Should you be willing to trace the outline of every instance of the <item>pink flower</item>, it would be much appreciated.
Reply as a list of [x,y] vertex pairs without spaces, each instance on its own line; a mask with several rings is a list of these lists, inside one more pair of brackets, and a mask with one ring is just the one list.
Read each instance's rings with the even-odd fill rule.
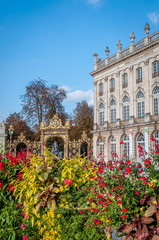
[[23,229],[24,230],[25,229],[24,224],[23,222],[21,225],[22,230]]
[[23,240],[27,240],[27,236],[23,235],[22,238],[23,236]]
[[73,184],[73,179],[67,179],[67,177],[64,181],[64,184],[70,185]]
[[139,192],[137,191],[134,192],[136,193],[134,194],[139,195]]
[[93,226],[91,225],[93,224],[89,223],[89,227]]

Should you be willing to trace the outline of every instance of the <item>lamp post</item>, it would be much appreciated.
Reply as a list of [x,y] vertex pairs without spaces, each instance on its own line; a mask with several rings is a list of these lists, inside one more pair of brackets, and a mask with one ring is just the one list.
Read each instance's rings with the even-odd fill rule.
[[11,147],[12,141],[12,137],[14,130],[13,125],[10,125],[9,129],[8,132],[9,130],[10,140],[10,155],[11,153]]

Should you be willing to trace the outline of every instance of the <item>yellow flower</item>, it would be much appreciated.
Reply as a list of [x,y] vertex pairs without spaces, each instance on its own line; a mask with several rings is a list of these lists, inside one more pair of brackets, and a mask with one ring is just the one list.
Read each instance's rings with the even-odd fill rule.
[[156,180],[152,180],[150,183],[151,187],[153,185],[157,182]]
[[59,214],[58,213],[57,218],[60,218],[62,216]]
[[55,182],[59,183],[60,182],[59,179]]
[[57,193],[60,191],[56,190],[56,194]]
[[157,204],[156,200],[155,202],[154,200],[153,204]]
[[69,208],[69,205],[64,206],[67,208]]
[[61,186],[60,189],[61,192],[65,189]]
[[62,202],[61,207],[64,207],[64,204]]

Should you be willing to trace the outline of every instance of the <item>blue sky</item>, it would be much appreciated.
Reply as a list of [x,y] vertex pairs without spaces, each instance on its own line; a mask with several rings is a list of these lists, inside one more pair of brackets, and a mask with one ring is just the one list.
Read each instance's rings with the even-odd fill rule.
[[41,78],[45,80],[50,84],[56,84],[67,89],[68,93],[68,99],[64,103],[65,109],[69,114],[76,106],[76,102],[86,99],[89,103],[93,103],[93,79],[89,74],[93,69],[94,62],[93,53],[98,53],[100,58],[105,59],[105,47],[109,45],[110,55],[117,51],[116,43],[120,38],[123,48],[130,46],[130,35],[133,30],[136,38],[135,42],[145,37],[144,26],[147,21],[150,25],[150,34],[159,30],[159,0],[148,1],[144,0],[0,0],[0,121],[5,118],[11,113],[21,111],[21,106],[20,95],[24,94],[26,85],[34,79]]

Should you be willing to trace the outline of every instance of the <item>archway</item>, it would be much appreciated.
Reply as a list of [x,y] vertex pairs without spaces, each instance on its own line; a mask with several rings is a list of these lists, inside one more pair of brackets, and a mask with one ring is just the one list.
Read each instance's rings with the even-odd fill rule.
[[87,142],[83,142],[81,145],[80,152],[81,157],[83,158],[87,156],[88,152],[88,143]]
[[46,143],[46,147],[50,149],[53,154],[54,154],[61,159],[64,157],[64,140],[60,137],[51,137],[47,139]]
[[20,151],[25,152],[27,151],[27,145],[24,143],[23,142],[19,143],[16,147],[16,157]]

